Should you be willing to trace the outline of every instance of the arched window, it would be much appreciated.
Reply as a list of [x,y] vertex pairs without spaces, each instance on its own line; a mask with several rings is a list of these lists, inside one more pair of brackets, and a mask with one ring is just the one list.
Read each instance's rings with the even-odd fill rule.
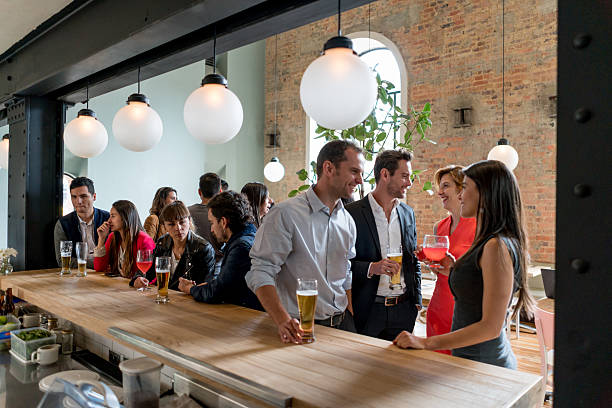
[[[368,64],[370,68],[380,75],[383,80],[389,81],[395,85],[396,92],[391,92],[396,104],[405,110],[406,104],[404,92],[406,88],[406,70],[399,49],[389,40],[380,34],[376,33],[360,32],[347,36],[353,40],[354,51],[358,54],[360,58]],[[311,171],[309,163],[316,160],[320,150],[325,143],[325,138],[316,138],[317,134],[315,132],[317,125],[315,121],[308,117],[309,147],[308,145],[307,170]],[[375,162],[366,162],[364,177],[371,173]],[[390,149],[395,148],[393,140],[390,137],[384,147]],[[381,124],[384,120],[384,114],[377,113],[377,119]],[[366,194],[371,190],[371,186],[366,181],[364,184]]]

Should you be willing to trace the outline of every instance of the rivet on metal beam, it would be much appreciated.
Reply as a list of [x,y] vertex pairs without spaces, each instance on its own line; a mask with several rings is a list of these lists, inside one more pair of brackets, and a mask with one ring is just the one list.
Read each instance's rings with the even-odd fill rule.
[[573,189],[573,194],[579,198],[583,198],[587,197],[591,195],[591,189],[589,185],[583,184],[576,184]]
[[587,272],[589,268],[589,263],[585,260],[580,258],[576,258],[571,261],[571,267],[577,272],[582,274],[583,273]]
[[591,111],[585,108],[579,108],[575,111],[574,116],[574,120],[579,123],[584,123],[591,119],[591,115],[592,117]]
[[578,33],[574,38],[572,42],[575,49],[582,49],[587,47],[590,43],[592,38],[589,34],[583,33]]

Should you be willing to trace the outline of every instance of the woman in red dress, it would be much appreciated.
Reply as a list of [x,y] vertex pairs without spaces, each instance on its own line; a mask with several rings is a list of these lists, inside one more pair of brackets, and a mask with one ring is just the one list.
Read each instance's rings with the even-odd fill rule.
[[[462,188],[463,178],[462,167],[452,165],[439,169],[435,174],[434,179],[443,207],[451,214],[434,225],[434,234],[448,236],[450,245],[449,252],[457,259],[463,255],[470,247],[474,239],[476,226],[476,218],[460,218],[460,203],[458,196]],[[449,333],[451,329],[454,304],[454,299],[449,287],[448,275],[431,268],[437,273],[437,277],[435,289],[427,309],[426,322],[427,337],[442,334]],[[442,353],[451,354],[450,350],[436,350]],[[423,259],[422,252],[419,252],[419,259]]]

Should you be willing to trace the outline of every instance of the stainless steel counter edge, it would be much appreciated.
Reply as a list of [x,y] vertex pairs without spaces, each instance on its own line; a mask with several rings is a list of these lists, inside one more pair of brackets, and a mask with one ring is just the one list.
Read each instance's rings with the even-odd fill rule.
[[248,379],[239,376],[173,350],[155,343],[149,340],[119,328],[111,326],[108,330],[109,333],[119,339],[149,352],[160,357],[174,362],[181,367],[191,371],[203,377],[211,380],[263,401],[271,405],[284,408],[291,406],[293,397],[256,383]]

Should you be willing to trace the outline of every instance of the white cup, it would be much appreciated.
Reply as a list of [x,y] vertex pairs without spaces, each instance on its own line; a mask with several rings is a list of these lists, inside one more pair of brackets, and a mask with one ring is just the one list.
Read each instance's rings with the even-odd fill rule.
[[40,314],[38,313],[30,313],[19,317],[20,322],[21,321],[23,328],[37,327],[40,323]]
[[31,356],[31,360],[41,365],[48,365],[57,362],[58,358],[60,345],[58,344],[52,344],[39,347],[36,351],[33,352]]

